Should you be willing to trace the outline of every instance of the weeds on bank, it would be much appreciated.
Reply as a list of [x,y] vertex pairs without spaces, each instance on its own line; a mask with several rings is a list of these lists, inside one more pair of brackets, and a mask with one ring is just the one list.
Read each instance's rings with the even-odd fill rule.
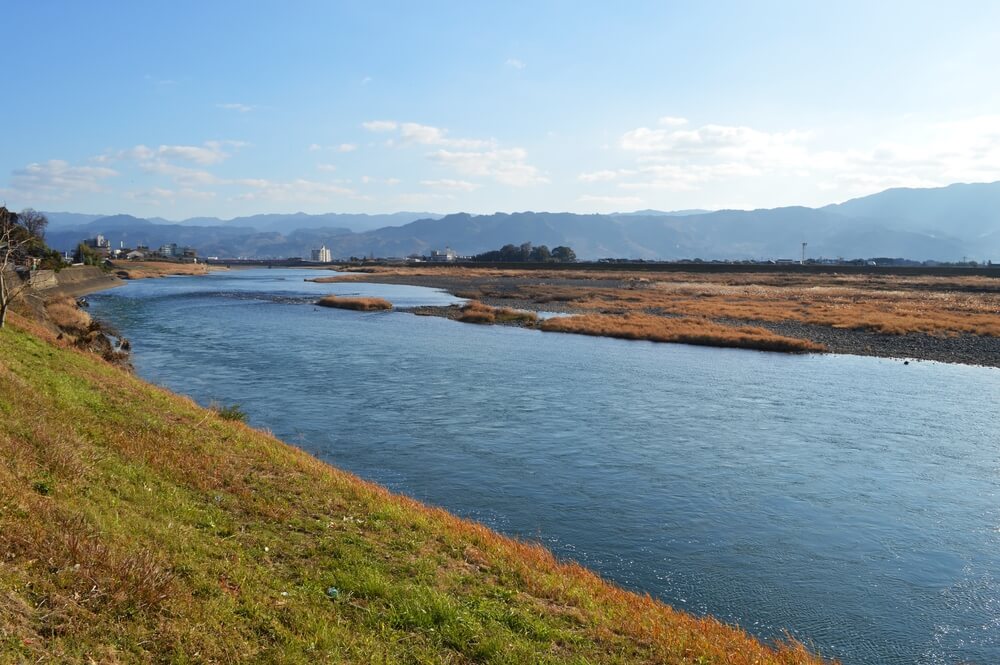
[[349,297],[332,295],[328,295],[318,300],[316,304],[321,306],[335,308],[363,311],[372,311],[391,310],[393,307],[392,303],[382,298],[370,297]]

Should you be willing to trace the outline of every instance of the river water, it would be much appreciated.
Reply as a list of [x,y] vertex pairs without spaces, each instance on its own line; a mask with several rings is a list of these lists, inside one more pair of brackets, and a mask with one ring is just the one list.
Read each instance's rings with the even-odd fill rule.
[[305,270],[249,270],[137,282],[91,297],[93,314],[111,323],[132,341],[138,374],[200,402],[240,403],[252,423],[344,469],[511,534],[537,540],[628,588],[644,591],[691,612],[708,613],[768,639],[790,633],[824,655],[852,664],[1000,663],[1000,370],[847,356],[800,356],[595,338],[502,327],[483,327],[401,313],[362,313],[313,307],[316,296],[329,293],[383,296],[400,306],[453,303],[451,295],[425,288],[348,283],[315,285],[302,280],[320,273]]

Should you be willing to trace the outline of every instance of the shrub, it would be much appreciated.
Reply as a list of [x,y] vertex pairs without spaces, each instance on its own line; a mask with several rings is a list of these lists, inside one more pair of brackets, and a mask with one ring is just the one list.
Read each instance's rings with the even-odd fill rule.
[[226,406],[218,404],[212,404],[211,407],[219,417],[225,420],[233,421],[246,422],[247,415],[241,408],[239,404],[235,404]]

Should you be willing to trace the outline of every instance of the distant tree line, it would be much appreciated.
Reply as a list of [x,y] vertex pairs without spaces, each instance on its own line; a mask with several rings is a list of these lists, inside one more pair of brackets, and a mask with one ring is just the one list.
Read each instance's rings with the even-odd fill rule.
[[528,262],[551,263],[565,263],[577,261],[575,253],[569,246],[558,246],[550,250],[546,245],[533,246],[529,241],[520,245],[507,244],[498,250],[489,251],[473,256],[471,260],[479,262]]

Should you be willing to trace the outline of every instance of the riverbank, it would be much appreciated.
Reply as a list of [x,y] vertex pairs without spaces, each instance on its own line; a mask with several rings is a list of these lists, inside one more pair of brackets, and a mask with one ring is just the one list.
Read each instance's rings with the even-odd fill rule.
[[796,645],[767,648],[741,631],[676,611],[654,600],[615,588],[581,567],[556,561],[545,549],[508,538],[353,477],[236,420],[238,410],[207,410],[89,355],[74,350],[36,324],[15,315],[12,326],[0,331],[0,414],[0,652],[14,661],[135,662],[152,659],[212,661],[471,662],[820,663]]
[[113,269],[116,275],[122,279],[132,280],[184,275],[203,275],[215,271],[228,270],[223,266],[210,266],[204,263],[183,263],[167,261],[128,261],[113,263]]
[[51,299],[68,297],[75,298],[124,285],[123,281],[115,275],[95,266],[80,266],[65,267],[59,271],[38,271],[41,275],[33,276],[31,288],[32,293],[43,299]]
[[[782,336],[820,345],[834,353],[1000,367],[1000,280],[992,277],[795,274],[725,274],[652,273],[623,270],[588,270],[528,271],[440,266],[373,268],[365,272],[315,279],[319,282],[359,281],[432,287],[489,305],[538,312],[622,317],[637,314],[668,318],[697,317],[714,325],[761,328]],[[418,313],[456,318],[449,308],[421,308]]]

